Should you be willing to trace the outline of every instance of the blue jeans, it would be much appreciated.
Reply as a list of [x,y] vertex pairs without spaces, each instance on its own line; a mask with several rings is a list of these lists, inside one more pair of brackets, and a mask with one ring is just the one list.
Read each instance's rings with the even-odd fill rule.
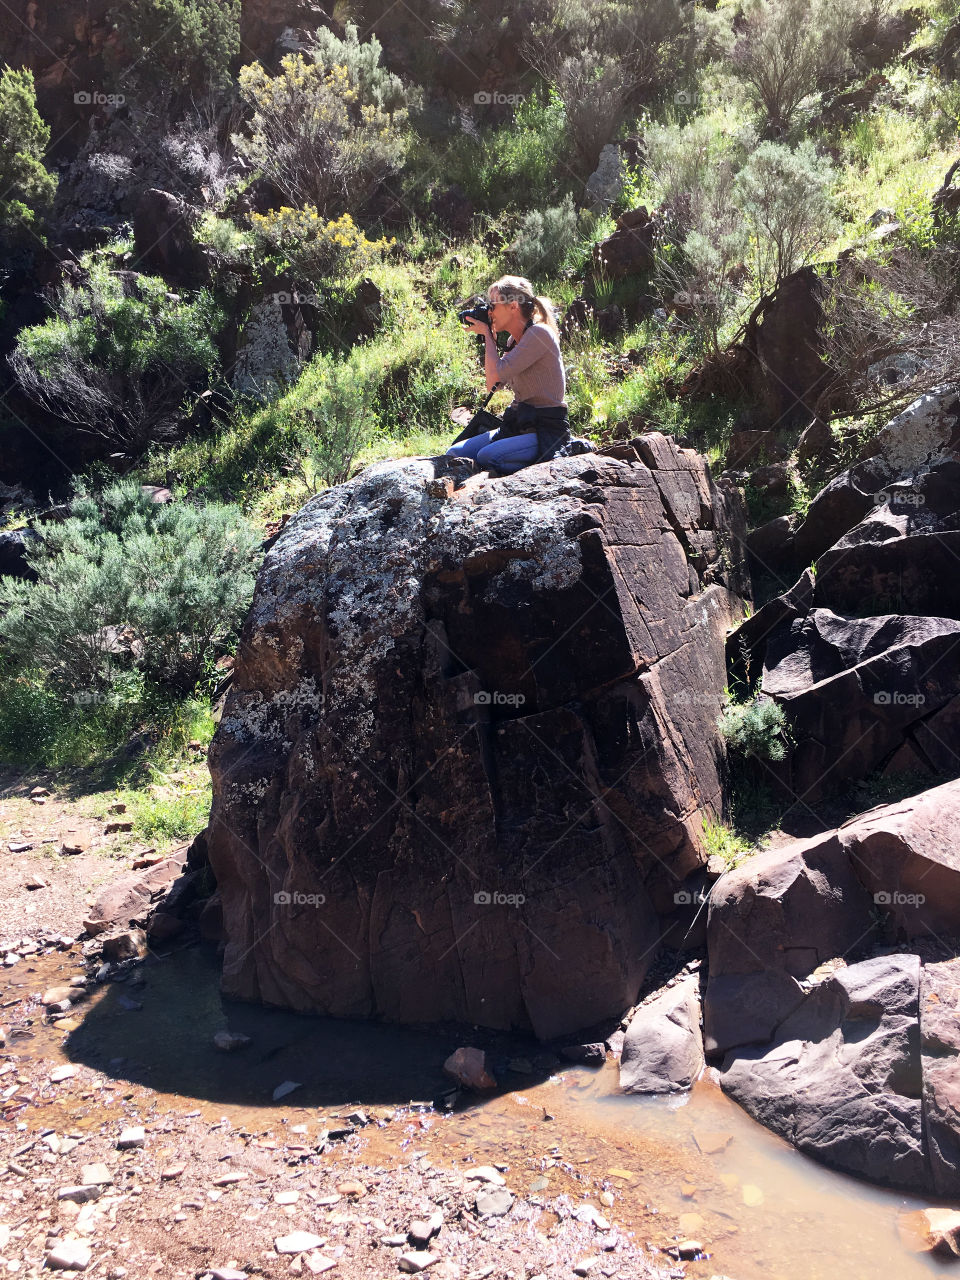
[[507,474],[511,474],[534,462],[539,453],[538,437],[535,431],[498,440],[499,430],[483,433],[452,446],[447,451],[448,456],[469,458],[475,461],[482,467],[491,467]]

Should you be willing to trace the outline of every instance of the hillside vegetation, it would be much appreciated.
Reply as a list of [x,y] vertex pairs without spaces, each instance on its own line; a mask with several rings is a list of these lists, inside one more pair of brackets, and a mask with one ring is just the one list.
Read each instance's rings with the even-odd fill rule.
[[[449,411],[480,400],[483,368],[477,344],[458,324],[456,311],[506,271],[527,276],[561,313],[572,427],[600,444],[659,429],[706,453],[720,471],[735,431],[778,431],[790,450],[814,419],[828,430],[817,457],[790,458],[785,489],[737,471],[754,523],[803,506],[829,476],[857,456],[892,413],[957,370],[958,124],[960,117],[960,8],[956,0],[652,0],[641,5],[608,0],[431,0],[337,6],[314,28],[291,25],[254,51],[240,0],[119,0],[107,9],[106,38],[92,65],[101,81],[66,104],[17,64],[0,74],[0,342],[3,348],[0,460],[7,539],[22,529],[28,576],[0,584],[0,755],[26,768],[83,764],[110,757],[135,734],[149,746],[203,718],[228,669],[266,538],[312,494],[378,458],[441,452],[455,433]],[[817,283],[820,379],[779,413],[758,392],[757,327],[798,274]]]

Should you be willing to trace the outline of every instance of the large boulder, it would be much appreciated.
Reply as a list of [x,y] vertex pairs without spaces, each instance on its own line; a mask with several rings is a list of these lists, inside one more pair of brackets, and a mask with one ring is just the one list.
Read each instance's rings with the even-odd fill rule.
[[214,795],[208,845],[227,937],[222,985],[228,994],[327,1014],[408,1021],[457,1020],[557,1037],[621,1014],[633,1002],[681,882],[704,863],[700,814],[720,809],[719,746],[713,705],[690,694],[723,687],[723,634],[740,603],[727,587],[723,532],[733,519],[702,458],[657,435],[643,439],[631,460],[587,456],[534,466],[506,479],[461,478],[471,467],[450,458],[382,463],[312,500],[285,528],[266,559],[242,639],[233,683],[210,754]]
[[759,1120],[833,1166],[877,1180],[951,1197],[960,1196],[960,1053],[957,1010],[960,993],[960,856],[954,836],[960,822],[960,782],[950,782],[901,802],[877,808],[824,835],[760,854],[721,878],[712,892],[708,925],[709,979],[703,1003],[706,1053],[724,1056],[722,1085]]
[[711,893],[708,920],[709,977],[704,1012],[707,1052],[720,1054],[738,1045],[765,1043],[802,998],[804,981],[823,964],[838,957],[855,958],[883,937],[901,945],[919,939],[960,936],[960,853],[953,838],[960,822],[960,781],[952,781],[895,804],[878,807],[821,836],[791,842],[751,858],[720,878]]
[[705,1064],[702,1036],[698,974],[690,974],[669,986],[641,1006],[631,1020],[624,1040],[620,1065],[619,1085],[627,1093],[660,1094],[689,1089],[703,1071]]
[[924,1147],[919,1024],[920,960],[915,954],[875,957],[838,970],[810,992],[796,1010],[782,1023],[772,1046],[761,1050],[741,1050],[724,1064],[722,1087],[757,1119],[807,1153],[840,1170],[914,1192],[931,1187],[931,1174]]

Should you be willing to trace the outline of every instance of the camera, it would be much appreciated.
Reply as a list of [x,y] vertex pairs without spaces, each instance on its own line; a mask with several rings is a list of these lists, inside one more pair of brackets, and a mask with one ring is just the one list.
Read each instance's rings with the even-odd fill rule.
[[491,324],[491,310],[490,305],[486,302],[482,302],[470,308],[463,310],[458,313],[458,319],[462,325],[466,319],[474,319],[486,324]]

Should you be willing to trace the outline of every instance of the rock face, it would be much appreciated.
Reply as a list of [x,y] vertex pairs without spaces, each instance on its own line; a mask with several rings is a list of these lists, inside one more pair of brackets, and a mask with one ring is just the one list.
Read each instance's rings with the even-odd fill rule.
[[[960,857],[954,840],[960,817],[960,782],[951,782],[897,804],[877,808],[829,834],[756,856],[719,880],[711,899],[708,932],[710,975],[704,1003],[706,1053],[724,1056],[723,1087],[763,1123],[833,1167],[894,1185],[954,1197],[960,1194],[960,1044],[957,1017],[960,963],[956,958],[922,960],[905,949],[943,955],[956,951],[960,930]],[[869,954],[901,946],[905,954]]]
[[633,1001],[681,881],[702,864],[700,811],[720,808],[715,691],[723,686],[723,633],[739,603],[723,581],[720,552],[731,514],[699,457],[656,435],[636,441],[635,461],[589,456],[544,464],[492,482],[452,459],[417,459],[381,464],[310,502],[286,527],[267,558],[241,642],[234,684],[209,756],[215,790],[208,845],[227,937],[222,985],[228,994],[334,1015],[414,1021],[457,1020],[557,1037],[620,1014]]
[[762,1123],[835,1168],[895,1186],[917,1189],[930,1183],[923,1148],[920,1053],[918,1014],[920,963],[915,955],[880,956],[842,969],[811,992],[779,1028],[774,1044],[765,1050],[741,1051],[726,1062],[722,1087]]
[[623,1044],[619,1079],[620,1087],[629,1093],[670,1093],[690,1088],[702,1071],[705,1064],[700,1022],[699,977],[691,975],[662,991],[652,1000],[640,1008],[631,1020]]

